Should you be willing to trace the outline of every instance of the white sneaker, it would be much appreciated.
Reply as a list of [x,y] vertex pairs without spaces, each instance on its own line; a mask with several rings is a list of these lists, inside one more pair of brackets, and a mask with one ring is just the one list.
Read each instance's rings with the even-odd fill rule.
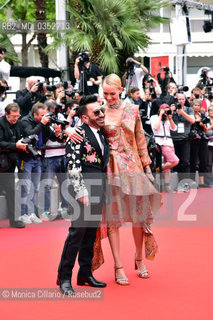
[[42,220],[37,217],[35,213],[32,213],[29,217],[31,221],[31,222],[36,223],[42,223]]
[[22,221],[24,224],[31,224],[32,222],[30,218],[30,215],[29,217],[26,213],[25,215],[20,216],[18,220]]

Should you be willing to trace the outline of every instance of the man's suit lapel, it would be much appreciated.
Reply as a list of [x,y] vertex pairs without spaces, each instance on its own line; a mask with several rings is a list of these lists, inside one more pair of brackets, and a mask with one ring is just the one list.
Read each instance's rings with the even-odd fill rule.
[[85,130],[86,135],[91,143],[91,144],[95,149],[97,153],[100,157],[102,159],[103,159],[102,152],[98,142],[94,134],[88,125],[84,123],[81,127]]
[[107,164],[109,159],[109,144],[105,136],[103,134],[104,138],[105,144],[106,145],[104,149],[104,154],[103,158],[104,162],[104,166],[105,168]]

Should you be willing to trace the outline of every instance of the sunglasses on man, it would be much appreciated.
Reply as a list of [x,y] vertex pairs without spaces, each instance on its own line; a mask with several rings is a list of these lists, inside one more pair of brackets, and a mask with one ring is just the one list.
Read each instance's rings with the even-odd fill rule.
[[100,108],[93,111],[93,112],[95,116],[99,116],[99,115],[101,111],[104,115],[105,111],[105,108],[103,107]]

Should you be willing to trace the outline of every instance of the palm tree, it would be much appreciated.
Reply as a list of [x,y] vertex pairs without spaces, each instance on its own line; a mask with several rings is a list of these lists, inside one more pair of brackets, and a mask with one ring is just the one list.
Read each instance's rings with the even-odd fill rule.
[[[161,7],[168,4],[163,0],[112,0],[69,0],[67,8],[70,15],[70,20],[72,24],[72,30],[65,32],[65,36],[66,42],[72,53],[78,52],[84,49],[88,49],[92,55],[93,61],[98,62],[105,73],[114,72],[120,73],[122,62],[129,56],[130,56],[140,48],[146,48],[151,41],[147,34],[149,27],[169,20],[160,17],[154,13]],[[55,35],[54,41],[48,48],[48,50],[58,47],[61,43],[62,39]]]

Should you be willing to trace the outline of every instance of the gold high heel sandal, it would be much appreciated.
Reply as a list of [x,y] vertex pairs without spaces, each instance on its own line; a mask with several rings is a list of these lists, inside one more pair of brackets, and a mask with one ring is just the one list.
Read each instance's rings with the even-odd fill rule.
[[142,269],[139,269],[137,265],[137,262],[143,261],[143,259],[136,259],[135,257],[135,270],[139,270],[138,275],[139,278],[146,279],[150,278],[150,276],[148,270],[147,270],[145,265],[143,265]]
[[115,282],[120,285],[127,286],[125,285],[129,285],[129,281],[127,277],[125,276],[120,276],[116,274],[116,271],[120,269],[123,269],[123,267],[115,267]]

